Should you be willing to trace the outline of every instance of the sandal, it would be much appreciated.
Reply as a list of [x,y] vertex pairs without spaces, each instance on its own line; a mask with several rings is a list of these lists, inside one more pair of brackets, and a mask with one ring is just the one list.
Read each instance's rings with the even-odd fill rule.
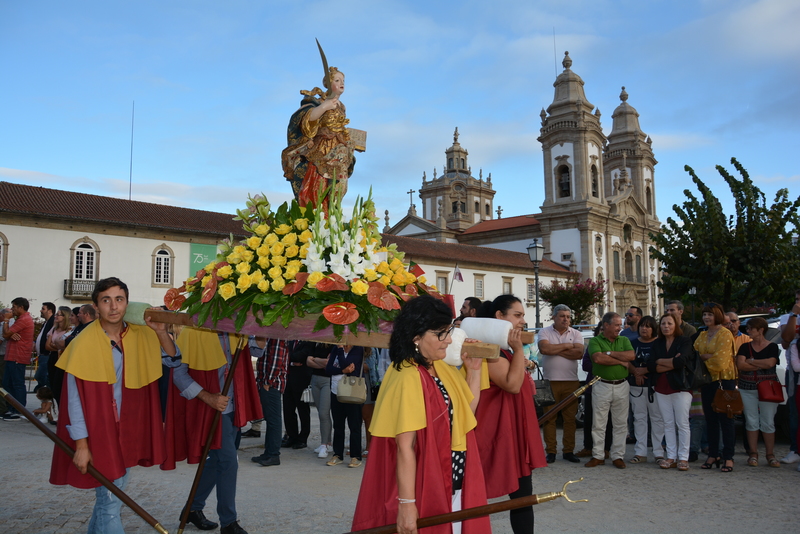
[[[756,453],[750,453],[748,458],[747,463],[748,466],[757,467],[758,465],[758,454]],[[773,457],[774,459],[774,454]]]
[[641,463],[645,463],[647,461],[647,457],[643,456],[635,455],[634,457],[630,459],[628,463],[635,464]]
[[[735,460],[731,459],[730,460],[726,460],[725,459],[724,464],[721,468],[720,471],[724,473],[732,472],[733,470],[734,465],[734,461]],[[731,465],[728,465],[727,462],[731,462]]]
[[703,469],[707,470],[711,469],[715,467],[719,468],[720,466],[721,460],[719,457],[715,458],[709,457],[706,462],[701,465],[700,468]]
[[678,464],[675,460],[669,459],[665,459],[660,462],[658,466],[664,469],[676,468]]
[[767,454],[766,457],[769,467],[778,468],[780,467],[780,462],[776,459],[774,454]]
[[688,471],[689,469],[689,465],[688,461],[684,460],[681,460],[677,462],[677,469],[680,471]]

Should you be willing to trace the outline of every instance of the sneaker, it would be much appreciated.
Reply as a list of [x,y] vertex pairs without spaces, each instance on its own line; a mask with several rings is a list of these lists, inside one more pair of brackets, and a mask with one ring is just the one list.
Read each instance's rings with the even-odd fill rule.
[[12,421],[17,421],[21,419],[21,415],[8,413],[4,415],[3,414],[2,420],[5,421],[11,422]]
[[320,447],[314,452],[317,452],[318,458],[325,459],[328,455],[327,449],[324,445]]
[[362,460],[355,457],[352,457],[348,465],[349,468],[356,468],[361,466],[362,464]]
[[314,449],[313,452],[315,453],[319,453],[321,449],[325,448],[325,446],[326,445],[322,444],[321,445]]
[[781,463],[787,464],[791,464],[795,463],[800,462],[800,456],[797,452],[793,451],[790,451],[785,457],[780,460]]
[[343,461],[339,456],[335,455],[327,462],[328,467],[329,466],[334,466],[343,463]]
[[328,444],[326,446],[327,453],[329,453],[329,454],[333,452],[333,448],[332,445]]

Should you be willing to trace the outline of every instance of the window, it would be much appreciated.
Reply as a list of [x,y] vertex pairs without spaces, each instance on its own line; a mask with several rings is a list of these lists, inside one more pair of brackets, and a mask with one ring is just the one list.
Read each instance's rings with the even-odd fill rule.
[[152,255],[152,287],[172,287],[173,277],[173,273],[174,255],[171,249],[165,244],[161,244],[154,251]]
[[559,197],[563,198],[571,196],[571,185],[569,169],[566,165],[563,165],[558,168],[558,181]]
[[485,214],[487,217],[491,216],[491,209],[490,204],[487,203],[485,206]]
[[652,207],[652,202],[651,191],[649,187],[647,187],[645,192],[646,202],[646,209],[648,213],[648,214],[652,215],[653,214]]
[[571,262],[573,258],[573,254],[571,253],[562,253],[561,256],[561,262],[563,263],[567,263]]
[[8,247],[8,241],[5,235],[0,231],[0,281],[6,280],[7,261]]
[[620,258],[619,251],[614,250],[613,255],[614,280],[620,280]]
[[90,243],[82,243],[74,248],[72,259],[72,278],[75,280],[97,280],[96,274],[97,260],[95,247]]
[[448,169],[452,169],[453,167],[453,158],[448,158]]
[[644,283],[642,275],[642,265],[641,256],[637,254],[635,257],[635,267],[636,281],[639,283]]
[[633,258],[631,252],[625,252],[625,274],[627,282],[633,281]]
[[630,243],[632,238],[632,228],[630,224],[625,224],[623,228],[623,238],[626,243]]
[[465,169],[465,159],[463,158],[462,157],[460,161],[461,165],[460,169]]
[[592,187],[592,196],[598,198],[599,196],[599,183],[597,167],[594,165],[592,165],[591,172],[592,179],[591,183]]
[[474,295],[476,298],[483,299],[484,297],[484,275],[474,274]]
[[512,281],[513,279],[509,277],[503,277],[502,282],[502,290],[503,294],[512,294],[513,287],[512,286]]
[[479,209],[479,202],[476,201],[474,204],[474,212],[477,214],[479,214],[480,210]]
[[445,294],[448,292],[449,288],[448,289],[449,272],[441,271],[436,271],[436,285],[437,289],[440,293]]

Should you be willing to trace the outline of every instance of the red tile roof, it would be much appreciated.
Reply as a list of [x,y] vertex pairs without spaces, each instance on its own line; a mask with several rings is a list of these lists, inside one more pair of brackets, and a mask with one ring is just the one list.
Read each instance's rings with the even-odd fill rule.
[[521,227],[538,225],[539,222],[532,213],[529,215],[524,215],[483,221],[469,228],[462,233],[465,235]]
[[[439,242],[404,236],[382,234],[382,240],[385,245],[396,243],[399,250],[406,253],[406,260],[411,259],[419,263],[425,258],[449,262],[453,264],[460,263],[476,263],[490,266],[494,269],[505,267],[533,271],[533,266],[528,255],[524,253],[514,252],[481,246]],[[568,268],[546,259],[540,265],[540,270],[562,273],[570,272]]]
[[234,215],[114,198],[11,183],[0,181],[0,213],[12,213],[35,216],[51,217],[121,225],[137,226],[151,228],[226,236],[232,233],[239,236],[244,235],[240,221],[231,220]]

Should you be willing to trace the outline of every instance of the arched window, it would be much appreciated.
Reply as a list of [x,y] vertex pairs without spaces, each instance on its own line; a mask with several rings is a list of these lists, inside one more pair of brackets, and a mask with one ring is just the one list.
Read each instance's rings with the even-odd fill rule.
[[98,280],[97,273],[99,251],[95,243],[88,238],[84,238],[73,245],[72,252],[72,260],[71,279],[76,280],[94,281]]
[[173,283],[173,275],[174,255],[171,249],[166,244],[162,244],[153,251],[152,258],[152,287],[172,287]]
[[465,159],[463,158],[460,159],[461,167],[459,168],[464,169],[465,169]]
[[4,234],[0,231],[0,281],[6,280],[7,265],[8,247],[8,240]]
[[644,283],[642,275],[642,260],[641,255],[637,254],[635,257],[636,283]]
[[566,165],[562,165],[562,166],[558,168],[558,182],[559,198],[571,197],[571,183],[569,169]]
[[615,280],[620,280],[620,258],[619,251],[614,250],[613,255],[613,260],[614,276]]
[[490,204],[487,203],[485,206],[485,215],[488,216],[486,217],[491,216],[491,209]]
[[625,279],[629,282],[633,280],[633,259],[632,255],[629,251],[625,253]]
[[480,212],[479,206],[479,202],[476,201],[474,204],[474,213],[479,214]]
[[649,187],[647,187],[645,192],[646,202],[646,209],[648,213],[648,214],[652,215],[653,214],[652,207],[652,200],[651,191]]
[[591,176],[592,196],[599,199],[599,183],[597,167],[594,165],[592,165],[591,170]]

